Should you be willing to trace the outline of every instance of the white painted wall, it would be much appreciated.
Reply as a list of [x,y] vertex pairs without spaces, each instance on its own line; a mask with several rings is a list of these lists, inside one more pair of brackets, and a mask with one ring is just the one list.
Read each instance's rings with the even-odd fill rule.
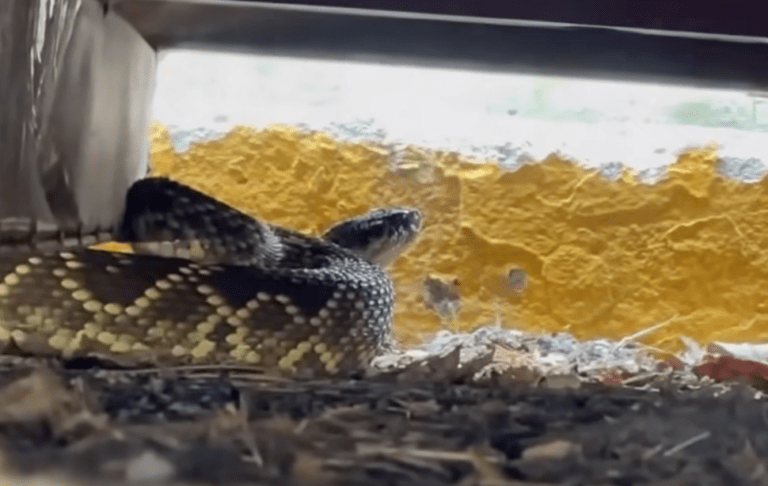
[[273,124],[289,124],[330,131],[342,137],[377,140],[393,146],[413,142],[432,147],[453,149],[470,154],[492,157],[512,166],[525,153],[539,159],[556,150],[592,166],[603,166],[608,173],[615,172],[618,162],[645,171],[649,179],[673,159],[681,148],[715,142],[721,146],[724,172],[749,180],[763,175],[768,157],[768,101],[743,92],[573,79],[499,74],[251,56],[240,54],[179,50],[166,53],[160,63],[153,116],[171,128],[177,148],[182,150],[192,141],[217,136],[239,123],[262,127]]

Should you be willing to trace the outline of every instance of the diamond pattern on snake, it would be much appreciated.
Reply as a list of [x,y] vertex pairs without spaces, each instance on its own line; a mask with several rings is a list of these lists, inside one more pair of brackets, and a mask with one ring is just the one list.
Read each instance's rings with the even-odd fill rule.
[[283,374],[335,375],[364,369],[373,357],[391,344],[394,291],[385,267],[414,242],[422,227],[422,214],[418,209],[400,207],[382,208],[339,222],[317,238],[259,220],[186,185],[161,177],[151,177],[134,182],[126,197],[125,215],[115,239],[130,244],[135,253],[119,253],[81,248],[55,253],[0,255],[0,340],[25,352],[70,356],[104,354],[139,362],[181,364],[243,363]]

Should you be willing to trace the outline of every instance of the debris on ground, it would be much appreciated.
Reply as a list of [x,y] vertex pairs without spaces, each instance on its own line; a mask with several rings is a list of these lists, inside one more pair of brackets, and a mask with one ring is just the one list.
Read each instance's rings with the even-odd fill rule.
[[467,335],[442,332],[418,348],[380,357],[375,372],[355,379],[293,380],[269,378],[244,368],[148,369],[111,369],[99,364],[7,356],[0,360],[0,471],[13,485],[222,484],[305,485],[624,485],[636,484],[768,485],[768,403],[754,372],[758,367],[740,370],[752,380],[739,379],[737,364],[748,360],[723,354],[713,357],[714,348],[702,349],[700,363],[678,359],[674,366],[630,340],[615,342],[600,340],[581,342],[566,334],[538,335],[485,327]]

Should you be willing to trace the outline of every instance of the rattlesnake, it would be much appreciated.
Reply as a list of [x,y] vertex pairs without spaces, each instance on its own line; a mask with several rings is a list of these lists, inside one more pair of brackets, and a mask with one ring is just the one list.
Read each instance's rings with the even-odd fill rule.
[[331,375],[361,369],[390,342],[394,292],[384,266],[414,241],[422,226],[422,212],[409,208],[384,208],[340,222],[317,238],[256,219],[188,186],[159,176],[138,180],[127,193],[124,219],[115,239],[132,244],[134,253],[120,253],[81,248],[51,253],[18,253],[0,256],[0,340],[27,353],[49,353],[65,355],[106,354],[126,360],[168,363],[249,363],[269,371]]

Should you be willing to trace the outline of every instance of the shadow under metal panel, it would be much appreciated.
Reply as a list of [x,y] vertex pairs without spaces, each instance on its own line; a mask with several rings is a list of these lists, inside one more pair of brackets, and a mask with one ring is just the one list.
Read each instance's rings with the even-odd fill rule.
[[768,72],[763,61],[768,58],[768,26],[757,21],[756,7],[731,9],[715,6],[692,9],[687,2],[623,1],[618,2],[561,0],[505,2],[440,2],[428,1],[398,2],[306,1],[301,4],[285,2],[158,0],[112,0],[112,6],[155,48],[192,47],[247,51],[259,54],[498,71],[629,80],[755,90],[768,89]]

